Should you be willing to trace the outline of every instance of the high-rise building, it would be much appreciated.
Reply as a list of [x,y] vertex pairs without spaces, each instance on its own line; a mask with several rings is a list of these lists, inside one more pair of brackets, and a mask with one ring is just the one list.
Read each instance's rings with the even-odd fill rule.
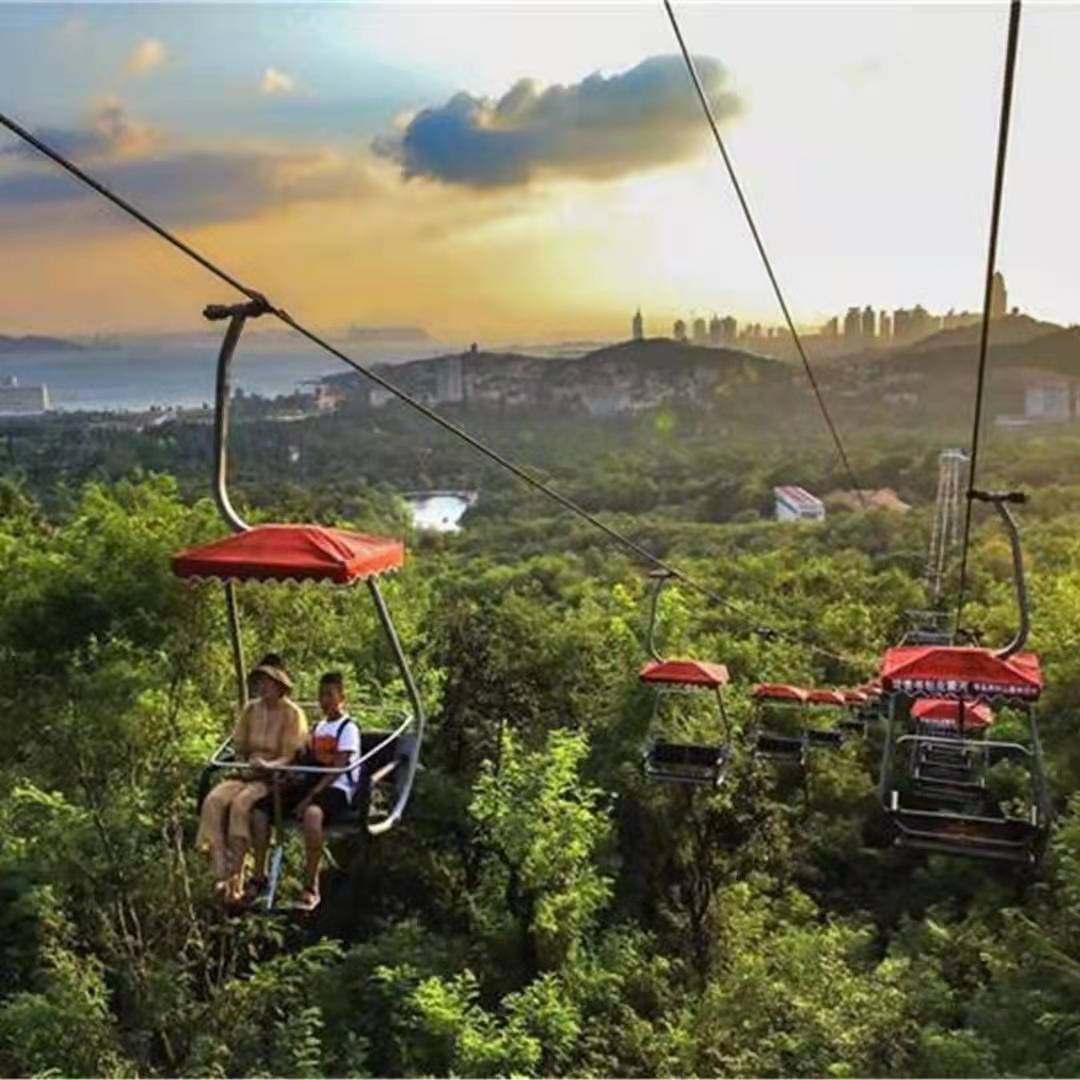
[[1008,313],[1007,292],[1004,277],[1000,271],[996,271],[993,276],[991,288],[990,307],[990,318],[1002,318]]
[[822,336],[830,338],[837,338],[839,335],[839,322],[838,318],[834,316],[826,322],[821,331]]
[[673,336],[676,341],[683,342],[687,341],[687,329],[685,321],[681,319],[676,319],[673,326]]
[[721,344],[722,338],[722,326],[721,321],[715,313],[709,321],[708,333],[709,343],[714,346]]
[[869,304],[863,309],[861,321],[861,327],[862,335],[868,344],[872,343],[876,335],[876,318],[874,310]]
[[737,322],[734,317],[729,315],[721,320],[721,339],[724,344],[733,344],[737,338]]
[[891,344],[893,333],[892,319],[887,311],[883,309],[880,314],[879,329],[879,339],[883,345]]
[[926,337],[940,329],[940,317],[931,315],[921,304],[917,304],[911,313],[909,328],[911,340],[915,340]]
[[860,308],[856,306],[849,308],[844,320],[844,336],[851,343],[857,342],[862,336],[862,314]]
[[632,339],[636,341],[640,341],[644,339],[643,324],[643,319],[639,308],[633,317],[632,322]]
[[893,338],[896,343],[901,344],[909,340],[911,336],[911,311],[907,309],[895,309],[893,313]]
[[693,340],[695,344],[704,345],[707,341],[707,326],[704,318],[700,317],[694,319],[693,324]]

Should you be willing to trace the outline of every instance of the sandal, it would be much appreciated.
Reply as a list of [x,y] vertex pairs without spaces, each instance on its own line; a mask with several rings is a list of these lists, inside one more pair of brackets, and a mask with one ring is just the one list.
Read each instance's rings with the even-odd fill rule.
[[321,897],[319,893],[309,888],[305,888],[302,893],[300,899],[295,905],[295,909],[306,912],[312,912],[316,910],[321,902]]

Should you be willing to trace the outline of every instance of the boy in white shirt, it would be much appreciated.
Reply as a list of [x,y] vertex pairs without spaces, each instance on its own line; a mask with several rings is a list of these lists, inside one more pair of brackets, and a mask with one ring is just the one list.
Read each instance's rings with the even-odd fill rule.
[[[332,825],[348,813],[360,783],[362,765],[342,772],[323,774],[295,808],[294,814],[302,822],[306,854],[305,887],[298,906],[301,910],[314,911],[320,903],[319,871],[324,841],[324,827]],[[361,743],[359,727],[346,711],[343,678],[339,672],[328,672],[321,677],[319,687],[319,702],[323,717],[312,732],[309,745],[310,757],[314,764],[330,768],[341,769],[358,761],[361,755]]]

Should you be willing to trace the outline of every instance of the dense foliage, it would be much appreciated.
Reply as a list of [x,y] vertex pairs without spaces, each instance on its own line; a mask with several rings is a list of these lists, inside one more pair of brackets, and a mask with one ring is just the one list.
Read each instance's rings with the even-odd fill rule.
[[[903,851],[878,843],[875,739],[814,759],[805,785],[789,785],[742,753],[717,795],[647,785],[637,764],[651,704],[637,683],[645,610],[642,569],[598,534],[431,439],[423,458],[405,420],[388,413],[381,441],[367,437],[356,469],[340,454],[343,419],[311,424],[305,477],[273,484],[272,425],[239,426],[246,490],[266,516],[306,514],[370,529],[408,530],[391,486],[482,486],[485,495],[461,536],[416,538],[409,567],[387,590],[433,717],[416,798],[407,822],[384,839],[338,842],[316,918],[219,918],[194,841],[194,792],[201,764],[229,722],[233,683],[220,592],[172,580],[168,555],[221,530],[209,501],[193,497],[206,457],[207,430],[132,438],[120,460],[34,453],[0,482],[0,701],[9,720],[0,735],[0,1074],[149,1075],[1076,1075],[1080,1062],[1080,802],[1070,798],[1080,782],[1080,532],[1069,483],[1079,445],[1064,436],[996,443],[986,478],[1032,485],[1035,498],[1025,517],[1037,647],[1051,684],[1041,716],[1059,819],[1039,876]],[[895,435],[853,448],[872,485],[890,484],[918,506],[912,514],[837,514],[825,526],[781,527],[761,520],[771,482],[837,483],[826,446],[805,446],[796,459],[781,447],[679,431],[680,418],[653,415],[602,430],[522,429],[504,443],[652,550],[676,560],[749,611],[747,618],[681,591],[666,594],[660,627],[666,647],[728,663],[734,724],[747,724],[749,683],[760,680],[848,683],[870,672],[751,631],[767,621],[868,663],[897,632],[905,609],[919,606],[936,448]],[[356,699],[400,696],[396,673],[362,593],[282,586],[241,589],[249,654],[279,648],[308,698],[322,669],[344,668]],[[1007,544],[988,519],[976,531],[970,620],[996,641],[1013,625]],[[288,851],[292,893],[302,852]]]

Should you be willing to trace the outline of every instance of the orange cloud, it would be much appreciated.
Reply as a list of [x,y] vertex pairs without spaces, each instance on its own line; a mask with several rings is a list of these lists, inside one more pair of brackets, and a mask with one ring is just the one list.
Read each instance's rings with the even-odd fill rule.
[[295,88],[295,79],[271,66],[266,68],[260,82],[260,92],[265,95],[283,95],[291,93]]
[[145,39],[138,43],[129,55],[125,67],[126,73],[133,75],[144,75],[154,70],[162,65],[166,58],[166,53],[163,43],[157,39]]

